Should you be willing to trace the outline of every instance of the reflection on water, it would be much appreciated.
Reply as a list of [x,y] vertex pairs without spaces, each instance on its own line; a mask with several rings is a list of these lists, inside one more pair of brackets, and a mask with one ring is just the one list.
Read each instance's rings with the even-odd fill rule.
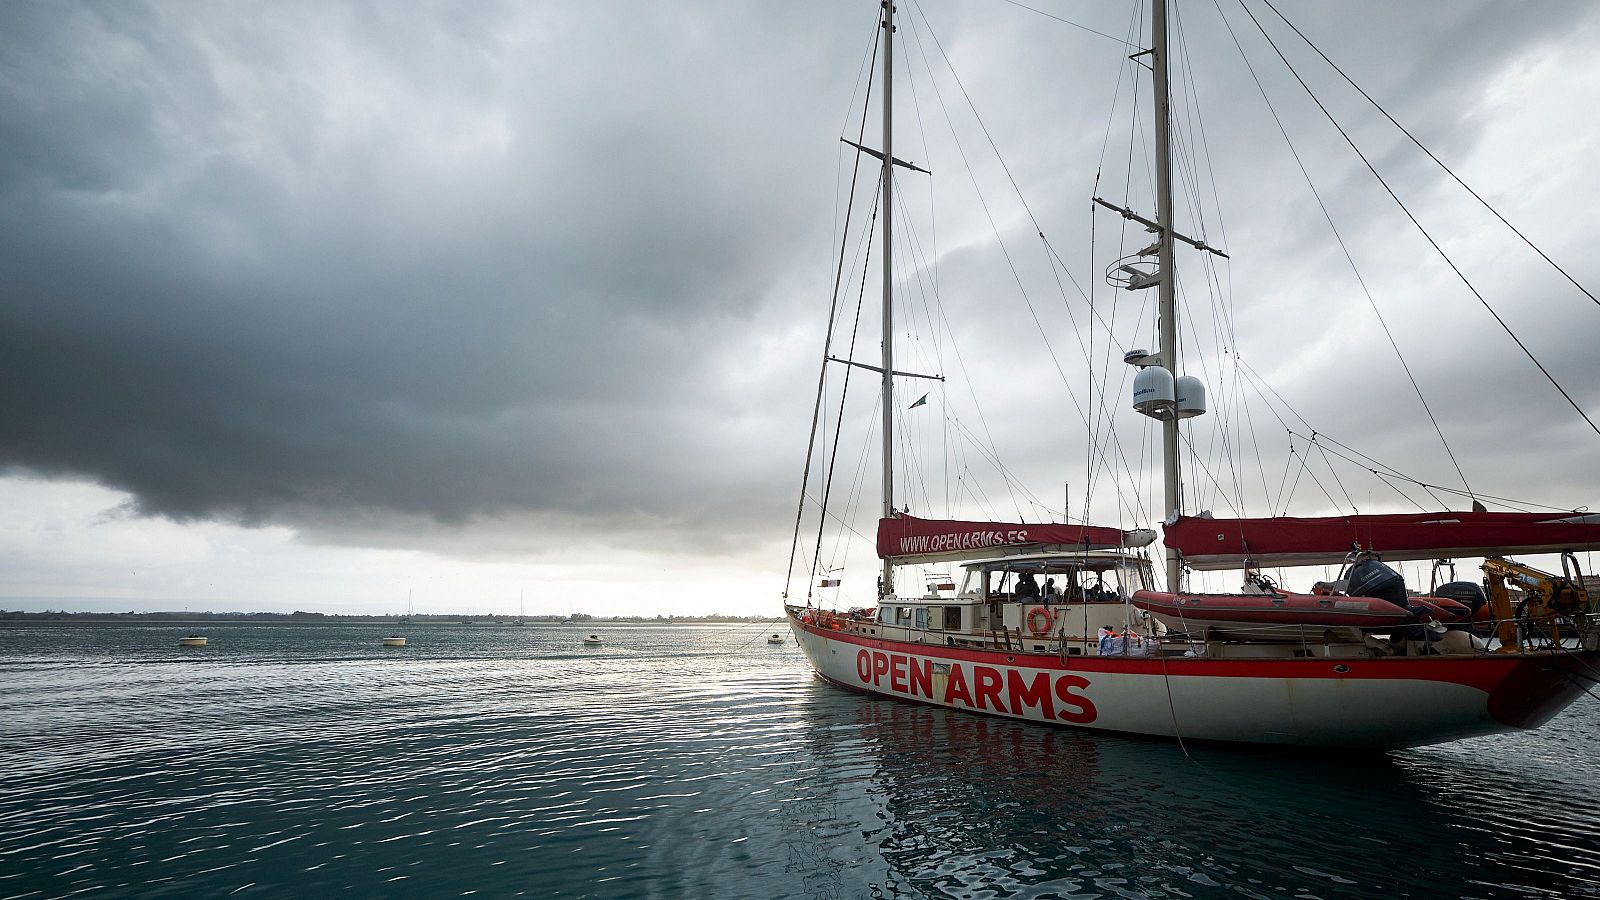
[[[1189,746],[1189,756],[1176,744],[1056,731],[927,708],[867,701],[860,712],[888,814],[875,846],[915,896],[1076,896],[1092,894],[1175,897],[1224,893],[1252,896],[1600,896],[1600,770],[1591,754],[1550,758],[1535,736],[1458,743],[1447,749],[1387,755],[1338,755]],[[1552,733],[1556,743],[1596,744],[1597,704],[1588,703]]]
[[383,650],[381,626],[280,626],[212,625],[207,649],[178,651],[179,629],[128,625],[0,627],[0,897],[342,895],[596,897],[1069,897],[1600,896],[1600,763],[1595,762],[1600,703],[1586,698],[1543,732],[1381,756],[1238,751],[1090,735],[858,697],[815,681],[795,647],[766,645],[764,627],[612,627],[602,649],[583,649],[579,627],[408,626],[409,647]]

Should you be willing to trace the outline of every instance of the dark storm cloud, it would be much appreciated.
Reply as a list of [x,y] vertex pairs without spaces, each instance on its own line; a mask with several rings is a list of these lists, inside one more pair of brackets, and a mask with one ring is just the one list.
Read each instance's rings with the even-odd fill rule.
[[[780,530],[798,474],[826,272],[835,144],[875,4],[817,9],[684,4],[397,6],[7,3],[0,19],[0,466],[95,480],[129,491],[145,514],[293,524],[320,541],[379,544],[419,541],[467,553],[454,527],[487,519],[541,533],[622,532],[704,549],[720,528]],[[1003,7],[928,7],[1051,235],[1080,248],[1081,209],[1121,48]],[[1380,3],[1360,29],[1319,7],[1301,23],[1428,138],[1467,152],[1475,122],[1455,111],[1506,63],[1554,39],[1583,7],[1544,7],[1538,17],[1484,3],[1425,10]],[[1342,265],[1281,180],[1249,177],[1272,132],[1229,133],[1230,98],[1256,97],[1244,71],[1218,59],[1207,127],[1232,212],[1295,205],[1299,226],[1241,224],[1229,237],[1281,256],[1258,285]],[[975,359],[1007,358],[1009,335],[1030,332],[992,246],[951,255],[944,274],[952,317],[1012,303],[1015,323],[969,333]],[[1326,168],[1332,198],[1371,192],[1346,159]],[[1074,15],[1121,34],[1128,10],[1097,5]],[[1192,40],[1227,40],[1201,7],[1185,7]],[[967,234],[986,235],[971,197],[939,207],[967,218]],[[1003,89],[1017,61],[1045,94]],[[1036,473],[1060,446],[1041,448],[1017,468]],[[921,94],[926,128],[936,130],[931,95]],[[1021,265],[1048,280],[1036,257]]]
[[[324,518],[330,510],[390,511],[455,521],[526,510],[665,511],[704,491],[692,468],[738,425],[710,378],[724,338],[738,335],[787,268],[796,188],[778,173],[808,162],[757,130],[729,129],[783,106],[802,116],[819,70],[802,52],[811,24],[785,18],[789,39],[748,42],[742,52],[721,9],[638,6],[532,10],[478,6],[432,15],[380,5],[350,7],[80,6],[15,5],[5,9],[3,108],[0,323],[0,461],[45,473],[87,475],[134,493],[141,511],[178,517]],[[825,178],[834,153],[824,137],[809,160]]]

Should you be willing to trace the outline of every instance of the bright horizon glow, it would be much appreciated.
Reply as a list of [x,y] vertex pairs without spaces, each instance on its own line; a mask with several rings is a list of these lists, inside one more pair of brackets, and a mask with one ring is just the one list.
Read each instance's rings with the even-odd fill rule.
[[278,526],[251,528],[211,521],[183,523],[134,515],[129,494],[82,481],[32,479],[0,476],[0,558],[22,561],[0,573],[0,608],[28,611],[139,612],[312,612],[403,616],[409,591],[413,612],[425,615],[518,615],[519,603],[526,615],[780,615],[778,573],[752,572],[737,562],[722,569],[700,560],[691,565],[669,556],[606,557],[605,564],[462,560],[421,551],[316,545],[303,542],[294,529]]

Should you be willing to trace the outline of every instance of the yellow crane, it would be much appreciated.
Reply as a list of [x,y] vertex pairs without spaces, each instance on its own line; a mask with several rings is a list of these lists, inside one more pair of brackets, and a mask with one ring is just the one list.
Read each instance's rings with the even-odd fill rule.
[[[1522,636],[1518,632],[1519,624],[1523,626],[1527,637],[1548,640],[1552,646],[1559,646],[1562,637],[1561,624],[1564,620],[1580,637],[1588,630],[1592,610],[1589,592],[1584,588],[1576,559],[1570,552],[1562,552],[1563,575],[1554,575],[1503,557],[1489,557],[1483,562],[1484,582],[1491,609],[1498,625],[1499,653],[1517,652],[1521,648]],[[1527,596],[1514,610],[1508,588],[1514,585]]]

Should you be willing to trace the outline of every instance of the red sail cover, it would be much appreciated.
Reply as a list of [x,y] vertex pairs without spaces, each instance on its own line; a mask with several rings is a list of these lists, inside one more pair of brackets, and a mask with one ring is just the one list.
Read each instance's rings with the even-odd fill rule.
[[1354,546],[1379,553],[1386,561],[1600,549],[1600,513],[1440,512],[1409,514],[1355,515],[1345,517],[1240,519],[1180,517],[1176,523],[1165,527],[1164,543],[1179,550],[1188,566],[1201,570],[1241,567],[1247,559],[1254,565],[1318,565],[1339,563]]
[[924,560],[974,558],[997,555],[1005,548],[1056,546],[1078,550],[1093,550],[1145,546],[1154,540],[1153,532],[1136,530],[1127,532],[1111,527],[1057,524],[997,523],[953,520],[931,520],[902,515],[879,520],[877,550],[880,558],[918,562]]

